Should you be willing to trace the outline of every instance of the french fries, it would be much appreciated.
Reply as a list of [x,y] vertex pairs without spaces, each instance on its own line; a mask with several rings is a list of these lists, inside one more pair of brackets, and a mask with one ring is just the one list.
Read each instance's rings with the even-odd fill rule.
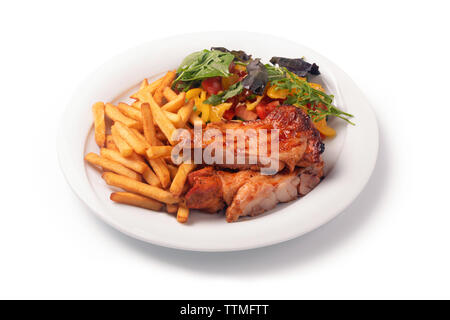
[[125,140],[128,145],[132,147],[135,152],[142,155],[145,155],[146,151],[146,145],[134,134],[132,130],[121,122],[120,121],[116,121],[114,125],[114,126],[119,134],[123,140]]
[[168,169],[170,173],[170,178],[173,180],[176,175],[177,171],[178,171],[178,167],[175,166],[170,164],[167,164]]
[[139,194],[143,196],[148,197],[167,204],[172,204],[179,203],[180,199],[169,192],[160,188],[155,187],[132,179],[128,177],[119,175],[111,172],[106,172],[102,174],[102,177],[108,185],[118,187],[130,192]]
[[161,184],[163,188],[167,188],[170,184],[171,180],[170,177],[170,173],[164,160],[162,159],[148,159],[150,165],[159,179]]
[[195,127],[196,126],[201,126],[203,125],[203,121],[202,120],[196,113],[192,112],[189,118],[189,122]]
[[105,106],[103,102],[97,102],[92,106],[92,110],[94,119],[94,124],[95,140],[97,144],[99,147],[103,147],[105,145],[106,137],[105,115]]
[[147,149],[146,154],[148,159],[156,159],[158,158],[170,156],[173,148],[172,146],[151,146]]
[[[178,124],[178,128],[181,128],[185,126],[191,115],[193,111],[194,104],[194,100],[190,100],[188,103],[181,108],[179,109],[178,114],[180,117],[180,121]],[[202,120],[199,117],[200,121]]]
[[115,192],[110,195],[110,200],[120,203],[127,204],[152,210],[156,211],[160,211],[164,206],[164,204],[155,200],[139,195],[133,193],[125,192]]
[[166,114],[162,111],[160,107],[150,94],[149,98],[149,102],[151,110],[154,120],[164,134],[168,140],[170,144],[174,145],[174,141],[172,140],[172,136],[174,132],[176,129],[172,122],[167,118]]
[[166,116],[172,123],[175,127],[177,127],[179,126],[181,121],[181,117],[178,114],[167,111],[164,111],[164,113]]
[[140,89],[134,94],[129,97],[138,100],[142,100],[142,96],[149,93],[154,95],[154,93],[158,87],[160,87],[164,77],[157,80],[156,80],[150,84],[148,84],[148,80],[144,79],[140,86]]
[[117,162],[130,169],[141,174],[143,174],[146,169],[148,167],[146,163],[138,160],[131,159],[131,157],[129,158],[124,157],[117,151],[104,148],[102,148],[100,152],[101,156],[107,159]]
[[141,122],[142,122],[142,117],[141,112],[134,107],[131,106],[125,103],[122,103],[122,102],[118,104],[117,107],[119,110],[121,112],[126,116],[136,121]]
[[178,196],[182,193],[187,177],[188,174],[195,168],[195,164],[183,163],[178,168],[178,170],[173,180],[169,190],[173,194],[177,196]]
[[177,221],[181,223],[186,223],[188,219],[189,215],[189,209],[185,207],[181,206],[178,207],[177,216]]
[[156,187],[160,187],[161,185],[160,179],[158,177],[153,171],[150,167],[147,166],[147,167],[142,174],[143,177],[146,182],[151,185]]
[[121,164],[115,161],[105,158],[94,153],[89,153],[85,156],[85,160],[94,165],[100,166],[104,169],[114,172],[125,177],[129,177],[129,178],[137,181],[141,181],[141,176],[137,173],[127,168]]
[[142,124],[137,121],[130,118],[121,113],[118,108],[113,105],[109,103],[108,102],[105,106],[105,112],[108,117],[112,120],[116,122],[121,122],[126,126],[132,128],[138,129],[142,128]]
[[[182,92],[178,94],[171,89],[171,85],[175,77],[175,71],[169,71],[165,76],[149,84],[148,80],[144,79],[140,85],[139,90],[129,97],[136,100],[131,104],[120,102],[116,104],[97,102],[91,107],[94,120],[95,143],[100,147],[100,155],[93,153],[89,153],[84,157],[87,162],[103,169],[102,177],[108,185],[123,189],[123,192],[112,192],[109,197],[114,202],[131,205],[157,211],[165,210],[169,213],[176,213],[178,222],[184,223],[188,220],[189,212],[182,197],[188,190],[189,186],[186,182],[188,174],[195,169],[195,165],[191,164],[173,165],[171,154],[174,144],[178,142],[171,140],[176,128],[190,128],[187,122],[203,124],[199,116],[199,111],[193,113],[194,99],[186,100],[186,93]],[[112,122],[110,128],[111,133],[107,134],[110,121],[105,121],[108,117]]]
[[107,135],[106,138],[106,148],[111,150],[115,150],[117,151],[119,150],[115,144],[113,139],[112,135]]
[[172,214],[177,212],[178,208],[178,205],[174,204],[167,204],[166,206],[166,210],[167,212]]
[[131,129],[132,131],[139,140],[144,144],[146,148],[150,147],[150,145],[145,138],[139,131],[135,129]]
[[150,107],[148,103],[145,103],[141,105],[141,111],[143,122],[143,129],[146,140],[149,144],[153,146],[158,145],[157,143],[156,132],[153,121],[153,118]]
[[133,149],[128,144],[120,135],[116,127],[113,125],[111,128],[111,132],[114,143],[120,152],[122,156],[127,157],[131,156],[132,152],[133,154]]
[[176,74],[176,72],[174,71],[169,71],[163,78],[161,83],[156,90],[155,89],[154,96],[155,102],[159,105],[161,105],[163,101],[163,95],[164,89],[170,85],[175,78]]
[[169,87],[165,87],[167,88],[164,88],[163,95],[166,99],[166,100],[171,101],[177,98],[178,95]]
[[169,100],[169,102],[162,106],[161,109],[165,111],[173,112],[177,112],[185,103],[185,92],[181,92],[180,94],[175,97],[175,99]]

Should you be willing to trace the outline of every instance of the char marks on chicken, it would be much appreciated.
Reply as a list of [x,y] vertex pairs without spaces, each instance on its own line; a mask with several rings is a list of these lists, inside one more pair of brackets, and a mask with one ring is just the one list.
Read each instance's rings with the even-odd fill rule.
[[[298,108],[290,106],[281,106],[273,111],[263,120],[259,120],[243,122],[229,122],[209,124],[206,129],[211,128],[217,129],[223,132],[227,129],[255,129],[280,130],[279,147],[280,172],[273,175],[264,175],[257,171],[263,165],[237,165],[215,164],[215,168],[209,166],[189,174],[188,179],[190,188],[185,196],[187,208],[198,209],[210,212],[218,212],[225,208],[226,220],[231,223],[243,216],[255,216],[275,207],[277,203],[291,201],[300,196],[304,196],[318,184],[323,176],[323,162],[321,154],[324,150],[324,146],[317,131],[308,116]],[[233,172],[224,170],[220,168],[235,169],[240,169]],[[247,147],[245,157],[251,156]],[[269,133],[266,139],[270,139]]]

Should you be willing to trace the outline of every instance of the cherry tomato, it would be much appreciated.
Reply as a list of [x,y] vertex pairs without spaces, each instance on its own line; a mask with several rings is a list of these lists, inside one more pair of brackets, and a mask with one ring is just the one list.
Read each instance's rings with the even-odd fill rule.
[[203,80],[202,82],[202,86],[204,90],[205,90],[210,94],[216,94],[221,91],[222,91],[221,77],[211,77],[213,78],[208,78]]

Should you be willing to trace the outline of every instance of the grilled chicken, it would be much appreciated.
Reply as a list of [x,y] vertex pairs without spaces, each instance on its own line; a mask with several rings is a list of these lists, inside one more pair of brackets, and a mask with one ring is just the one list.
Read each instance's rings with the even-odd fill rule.
[[[223,139],[224,151],[226,143],[235,145],[231,158],[235,160],[232,164],[224,159],[223,164],[219,163],[214,163],[215,166],[233,169],[248,169],[257,170],[269,166],[271,161],[279,161],[277,171],[282,171],[286,166],[290,172],[293,172],[295,167],[299,164],[305,167],[321,162],[321,154],[324,150],[324,146],[321,141],[319,132],[316,130],[307,114],[300,109],[293,106],[280,106],[274,110],[263,120],[243,121],[231,121],[212,123],[208,124],[205,130],[214,129],[219,130],[225,138],[227,129],[242,130],[237,136],[245,138],[245,150],[240,149],[245,156],[245,163],[237,163],[237,155],[239,149],[237,143],[238,139],[233,136],[229,136],[228,139]],[[279,129],[279,158],[277,159],[275,154],[271,152],[271,131]],[[262,142],[266,142],[267,148],[265,152],[256,148]],[[204,147],[209,145],[215,140],[212,138],[204,143]],[[249,160],[252,156],[257,159],[256,163],[251,164]],[[265,137],[260,129],[265,129],[267,133]],[[262,157],[266,159],[265,163],[260,161]],[[255,134],[252,141],[252,133]]]
[[193,172],[188,176],[188,180],[191,187],[185,196],[187,208],[204,210],[210,212],[216,212],[222,210],[226,205],[226,220],[229,222],[237,221],[240,216],[254,216],[271,209],[279,202],[288,202],[306,194],[320,182],[322,172],[323,162],[322,165],[318,165],[314,168],[297,168],[293,171],[285,170],[274,175],[263,175],[256,171],[248,170],[244,170],[236,172],[216,171],[211,167],[207,167],[203,169]]
[[[226,208],[226,221],[231,222],[237,221],[240,216],[254,216],[273,208],[280,202],[288,202],[305,195],[317,185],[323,176],[323,163],[321,155],[325,147],[321,141],[319,132],[315,129],[309,117],[301,110],[292,106],[281,106],[273,111],[263,120],[257,120],[240,122],[232,121],[207,124],[205,130],[216,129],[225,137],[227,129],[243,130],[235,136],[245,138],[244,163],[236,163],[238,151],[237,144],[238,139],[232,137],[222,141],[224,150],[227,151],[226,144],[235,144],[232,156],[235,164],[226,163],[224,154],[223,164],[216,163],[197,171],[190,173],[188,177],[190,188],[185,195],[186,207],[193,209],[198,209],[214,213]],[[271,175],[262,175],[259,169],[267,167],[267,163],[258,162],[251,164],[249,160],[253,154],[258,159],[263,150],[254,149],[249,147],[267,141],[267,151],[261,156],[266,156],[272,161],[278,161],[279,169]],[[274,157],[270,149],[271,143],[271,132],[275,129],[279,129],[279,158]],[[240,169],[240,171],[234,172],[217,170],[215,168]],[[203,148],[210,146],[215,140],[212,138],[204,143]],[[255,133],[257,141],[252,141],[250,128]],[[261,129],[267,129],[265,136],[261,134]]]

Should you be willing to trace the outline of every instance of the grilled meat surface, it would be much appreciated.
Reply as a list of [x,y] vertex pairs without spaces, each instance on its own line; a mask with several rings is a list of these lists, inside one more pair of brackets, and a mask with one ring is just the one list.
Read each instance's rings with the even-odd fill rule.
[[[198,209],[212,213],[222,211],[225,207],[226,221],[231,222],[237,221],[241,216],[255,216],[273,208],[280,202],[288,202],[305,195],[313,189],[320,181],[323,176],[323,161],[321,155],[325,148],[321,141],[319,132],[315,129],[309,117],[301,110],[292,106],[281,106],[273,111],[263,120],[258,120],[241,122],[233,121],[214,123],[208,124],[205,130],[212,129],[219,130],[224,137],[227,129],[243,130],[236,137],[245,137],[245,163],[234,164],[218,163],[190,173],[188,179],[190,188],[185,195],[186,207],[193,209]],[[261,143],[264,138],[267,142],[267,149],[264,155],[271,158],[271,130],[279,129],[279,172],[272,175],[264,175],[258,170],[268,165],[260,162],[250,164],[248,160],[255,150],[249,147],[256,142],[251,140],[250,129],[256,132],[257,144]],[[225,151],[227,142],[235,145],[233,157],[237,158],[237,139],[233,137],[222,141]],[[212,143],[214,139],[204,142],[203,149]],[[261,135],[261,129],[267,129],[267,135]],[[255,152],[263,152],[258,148]],[[229,169],[238,170],[240,171],[229,171]]]
[[[271,134],[273,130],[279,130],[279,161],[278,172],[287,167],[291,173],[298,163],[302,163],[302,167],[321,162],[321,154],[324,150],[324,146],[321,140],[319,133],[312,123],[308,115],[300,109],[293,106],[284,105],[279,107],[274,110],[263,120],[243,121],[230,121],[211,123],[206,126],[205,130],[214,129],[219,130],[225,138],[227,129],[242,130],[237,132],[236,136],[230,136],[222,140],[225,151],[225,144],[234,144],[234,165],[226,162],[222,160],[223,164],[217,163],[213,164],[218,167],[234,169],[247,169],[258,170],[263,167],[267,167],[269,165],[260,161],[261,156],[267,159],[277,160],[274,155],[271,149]],[[245,157],[245,163],[237,163],[237,158],[238,150],[241,150]],[[245,143],[245,150],[238,147],[238,138],[244,139]],[[266,141],[267,147],[265,151],[255,147]],[[204,142],[204,147],[215,141],[212,137],[210,140]],[[252,163],[248,160],[253,156],[257,159],[257,163]],[[266,135],[263,134],[262,129],[266,130]]]
[[226,220],[229,222],[237,221],[240,216],[255,216],[273,208],[280,202],[288,202],[305,195],[310,191],[319,183],[322,174],[323,162],[322,166],[318,164],[317,168],[297,168],[293,171],[285,170],[274,175],[263,175],[257,171],[249,170],[243,170],[235,172],[221,171],[216,171],[211,167],[207,167],[189,174],[188,180],[191,187],[185,196],[187,207],[212,212],[221,211],[226,205]]

